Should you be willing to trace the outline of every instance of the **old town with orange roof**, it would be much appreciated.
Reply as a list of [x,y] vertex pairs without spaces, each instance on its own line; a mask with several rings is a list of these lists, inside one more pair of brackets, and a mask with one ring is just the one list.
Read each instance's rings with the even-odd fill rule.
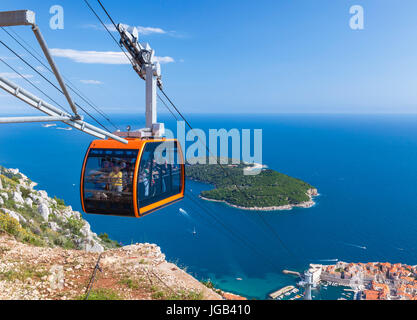
[[320,282],[326,282],[332,284],[345,286],[353,288],[356,293],[356,299],[365,300],[417,300],[417,267],[399,263],[394,264],[377,262],[373,263],[347,263],[341,261],[334,265],[320,265],[314,264],[310,265],[309,271],[313,274],[313,278],[316,284]]

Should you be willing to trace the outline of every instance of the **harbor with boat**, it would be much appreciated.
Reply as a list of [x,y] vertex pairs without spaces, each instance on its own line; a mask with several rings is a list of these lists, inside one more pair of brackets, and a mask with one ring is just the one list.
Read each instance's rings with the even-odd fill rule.
[[[302,274],[295,271],[283,270],[284,274],[296,276],[298,280],[297,285],[300,289],[297,289],[293,286],[287,286],[270,294],[269,297],[275,300],[281,300],[292,293],[297,293],[303,289],[303,299],[310,300],[316,298],[328,300],[326,292],[337,292],[339,300],[417,300],[417,266],[412,266],[399,263],[395,264],[378,262],[358,263],[348,263],[340,261],[333,265],[310,264],[309,269]],[[296,299],[296,297],[292,297],[291,300]],[[340,289],[335,291],[335,288]]]
[[300,299],[303,297],[301,293],[300,295],[300,290],[294,286],[290,285],[292,286],[287,286],[274,292],[269,295],[270,298],[274,300],[293,300]]

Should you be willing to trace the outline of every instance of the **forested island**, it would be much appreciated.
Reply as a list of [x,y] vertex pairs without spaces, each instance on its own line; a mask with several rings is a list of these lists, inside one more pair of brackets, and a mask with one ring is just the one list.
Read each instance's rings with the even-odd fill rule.
[[[317,189],[305,182],[259,165],[254,165],[240,164],[236,165],[230,164],[221,166],[213,164],[196,164],[192,165],[188,165],[186,169],[188,179],[213,185],[215,188],[211,190],[201,192],[200,197],[206,200],[224,202],[231,206],[241,209],[250,210],[275,211],[276,210],[289,210],[295,207],[300,207],[307,208],[314,205],[313,197],[318,195]],[[253,169],[262,170],[258,175],[245,175],[244,170],[255,170]]]

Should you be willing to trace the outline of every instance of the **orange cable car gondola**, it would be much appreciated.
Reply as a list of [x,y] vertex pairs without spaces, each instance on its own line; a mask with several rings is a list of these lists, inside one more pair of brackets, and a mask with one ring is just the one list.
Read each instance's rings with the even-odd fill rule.
[[86,213],[140,218],[145,215],[181,200],[184,198],[185,182],[185,171],[184,160],[180,145],[176,139],[153,139],[145,140],[134,138],[127,138],[128,144],[122,144],[112,139],[104,140],[95,140],[90,145],[85,158],[81,178],[81,200],[83,209]]
[[124,139],[123,143],[114,139],[96,140],[91,143],[85,157],[81,177],[81,197],[82,207],[85,213],[131,217],[141,217],[183,199],[185,188],[185,171],[184,158],[180,144],[176,139],[169,139],[163,138],[165,129],[163,124],[157,123],[156,92],[158,86],[162,91],[161,68],[149,44],[142,44],[138,42],[139,34],[136,28],[131,30],[122,24],[115,26],[121,37],[120,44],[124,46],[131,56],[130,60],[134,69],[142,79],[146,81],[146,128],[133,132],[128,128],[128,132],[117,132],[113,134]]

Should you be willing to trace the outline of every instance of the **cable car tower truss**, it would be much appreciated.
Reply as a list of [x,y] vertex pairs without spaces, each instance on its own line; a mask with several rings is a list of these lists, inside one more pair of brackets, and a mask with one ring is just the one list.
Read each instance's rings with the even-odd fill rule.
[[162,90],[161,68],[159,63],[155,58],[155,53],[148,43],[143,44],[139,43],[139,34],[137,28],[129,28],[122,24],[117,24],[116,29],[120,35],[120,45],[126,48],[129,56],[128,56],[133,68],[142,79],[146,81],[146,128],[134,132],[139,138],[162,137],[165,133],[165,127],[163,123],[157,123],[157,86]]
[[48,115],[47,116],[29,117],[8,117],[0,118],[0,123],[19,123],[60,121],[76,129],[100,139],[110,138],[125,144],[129,142],[116,134],[111,133],[96,127],[84,121],[82,116],[78,114],[78,110],[71,97],[56,65],[50,53],[47,45],[38,26],[36,25],[34,12],[29,10],[14,11],[0,12],[0,27],[21,26],[31,26],[36,38],[39,43],[44,54],[62,90],[73,113],[73,115],[66,112],[48,103],[27,91],[11,81],[0,75],[0,88],[26,103],[30,106]]

